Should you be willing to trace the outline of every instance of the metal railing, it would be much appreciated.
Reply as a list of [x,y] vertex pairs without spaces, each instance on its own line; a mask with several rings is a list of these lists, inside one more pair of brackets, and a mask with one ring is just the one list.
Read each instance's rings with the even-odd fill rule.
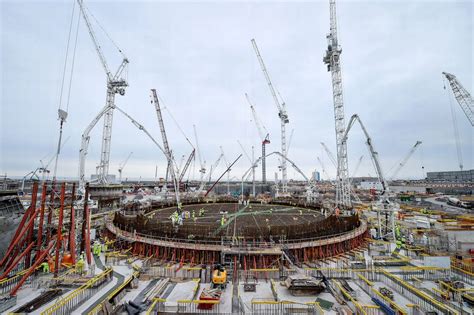
[[384,270],[380,270],[380,280],[387,285],[411,301],[420,306],[421,309],[425,311],[434,311],[439,312],[442,314],[450,315],[451,314],[455,315],[459,315],[459,312],[453,309],[446,305],[441,303],[434,299],[426,293],[420,290],[409,284],[400,278]]
[[113,303],[113,305],[117,305],[125,293],[123,290],[126,286],[130,284],[134,279],[138,277],[139,273],[140,272],[136,271],[130,276],[120,285],[103,300],[94,307],[88,314],[89,315],[95,315],[100,313],[106,303]]
[[277,301],[267,300],[253,299],[251,302],[251,313],[254,314],[278,315],[281,314],[302,314],[323,315],[324,313],[318,302],[301,303],[290,301]]
[[80,287],[67,295],[61,298],[53,305],[44,310],[40,315],[65,315],[70,314],[82,304],[86,300],[90,298],[106,285],[112,278],[112,274],[113,270],[110,268],[108,268],[98,275],[92,278]]

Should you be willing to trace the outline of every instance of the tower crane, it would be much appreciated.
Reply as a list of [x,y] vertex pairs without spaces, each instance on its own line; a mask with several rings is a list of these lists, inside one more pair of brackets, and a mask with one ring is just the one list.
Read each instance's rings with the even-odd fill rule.
[[[265,160],[266,152],[266,145],[270,143],[269,134],[265,127],[261,123],[257,115],[255,108],[251,102],[247,94],[248,93],[245,93],[246,99],[250,106],[255,124],[257,128],[262,146],[262,183],[266,185],[266,158]],[[266,134],[265,134],[263,130],[265,130]]]
[[129,159],[133,153],[134,152],[130,152],[129,154],[123,163],[119,165],[118,171],[119,173],[119,183],[122,183],[122,173],[123,169],[126,165]]
[[161,111],[157,94],[155,89],[151,89],[151,103],[154,104],[161,132],[163,145],[168,162],[172,180],[175,191],[177,206],[177,211],[179,215],[181,212],[180,206],[179,185],[177,176],[176,171],[174,159],[170,149],[166,133]]
[[380,238],[391,237],[395,240],[395,228],[394,213],[397,209],[398,205],[389,201],[389,187],[385,179],[378,157],[378,153],[376,152],[371,138],[360,118],[357,114],[351,115],[351,117],[347,127],[342,136],[342,141],[345,145],[347,144],[348,134],[355,122],[358,122],[366,138],[366,142],[379,182],[381,183],[382,189],[379,196],[378,207],[376,207],[378,223],[378,234]]
[[210,183],[212,178],[212,175],[215,170],[218,166],[223,157],[223,154],[222,151],[218,158],[213,165],[211,165],[209,173],[209,176],[208,183]]
[[201,173],[200,178],[200,185],[197,191],[198,193],[202,191],[204,186],[204,177],[206,170],[205,166],[206,162],[204,161],[203,161],[199,146],[198,138],[197,134],[196,127],[194,124],[193,127],[194,132],[196,147],[197,151],[198,159],[200,163],[200,167],[199,172]]
[[474,126],[474,104],[473,99],[469,92],[465,89],[457,79],[455,75],[449,73],[443,72],[442,74],[446,77],[450,85],[454,95],[458,103],[468,119],[471,125]]
[[[272,83],[269,75],[254,38],[251,41],[262,70],[266,79],[267,83],[273,98],[276,106],[278,110],[278,115],[280,119],[281,125],[281,152],[286,158],[287,154],[286,133],[286,125],[289,121],[288,115],[286,109],[286,105],[284,101],[280,100],[277,96],[275,89]],[[282,192],[285,193],[287,192],[287,172],[286,159],[282,159],[281,167],[282,173]]]
[[422,144],[422,142],[420,141],[416,141],[415,145],[412,147],[408,153],[398,165],[397,167],[390,178],[390,180],[396,179],[395,178],[399,172],[404,166],[406,163],[416,150],[418,146]]
[[[257,195],[256,194],[255,177],[255,170],[256,168],[254,154],[254,148],[252,145],[252,159],[249,155],[239,140],[237,140],[237,141],[241,148],[244,153],[251,164],[252,166],[252,180],[253,196]],[[263,165],[263,161],[262,159],[262,163]]]
[[[89,34],[91,38],[98,56],[106,74],[107,80],[107,91],[106,104],[104,108],[105,112],[100,116],[105,115],[103,129],[100,167],[99,178],[99,182],[106,184],[108,179],[110,152],[112,133],[113,113],[115,102],[115,95],[119,94],[123,96],[125,93],[125,89],[128,85],[127,81],[122,76],[129,62],[127,58],[122,51],[117,47],[123,58],[122,62],[119,66],[115,73],[112,73],[109,68],[106,60],[89,19],[83,0],[77,0],[84,20],[87,26]],[[93,123],[94,126],[97,123]],[[86,136],[88,138],[88,132]]]
[[[313,180],[308,178],[302,171],[293,161],[289,159],[280,152],[276,151],[275,151],[266,155],[265,157],[270,157],[268,156],[276,155],[280,157],[284,160],[290,163],[290,164],[295,170],[297,172],[302,176],[307,183],[308,184],[307,189],[307,200],[309,201],[313,201],[315,197],[316,199],[318,196],[318,192],[315,184]],[[264,159],[260,156],[251,167],[246,171],[242,177],[242,194],[243,192],[243,182],[244,180],[252,169],[254,167],[261,161]]]
[[343,96],[342,75],[341,70],[340,57],[342,50],[338,43],[337,32],[337,26],[336,7],[335,0],[330,0],[330,33],[327,35],[328,45],[323,61],[331,73],[332,80],[334,111],[337,151],[337,168],[336,191],[336,207],[351,208],[350,187],[348,169],[347,145],[341,140],[345,130],[345,120]]

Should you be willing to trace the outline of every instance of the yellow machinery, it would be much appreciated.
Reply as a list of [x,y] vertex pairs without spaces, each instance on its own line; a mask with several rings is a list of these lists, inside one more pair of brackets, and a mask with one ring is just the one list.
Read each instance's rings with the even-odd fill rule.
[[220,265],[217,265],[214,269],[212,275],[212,287],[215,288],[225,288],[227,283],[227,273],[224,267]]

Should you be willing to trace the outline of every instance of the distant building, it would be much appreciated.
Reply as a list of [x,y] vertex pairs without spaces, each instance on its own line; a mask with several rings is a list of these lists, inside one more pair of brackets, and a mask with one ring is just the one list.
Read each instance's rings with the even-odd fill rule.
[[319,182],[321,180],[320,177],[320,173],[318,171],[314,171],[312,174],[312,178],[314,182],[315,181]]
[[431,172],[427,172],[427,176],[426,179],[427,181],[436,182],[474,182],[474,171],[472,168],[471,170],[457,171],[451,171]]

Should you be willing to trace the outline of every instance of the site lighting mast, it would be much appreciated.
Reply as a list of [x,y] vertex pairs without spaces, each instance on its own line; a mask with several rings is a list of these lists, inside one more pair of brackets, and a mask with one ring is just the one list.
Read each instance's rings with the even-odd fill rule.
[[110,70],[106,60],[91,24],[82,0],[77,0],[83,17],[88,29],[89,34],[91,38],[98,56],[106,74],[107,78],[107,93],[104,117],[104,121],[102,138],[101,159],[100,163],[99,182],[105,184],[108,182],[109,165],[112,130],[113,117],[115,101],[115,95],[119,94],[123,96],[125,93],[125,88],[129,85],[122,75],[129,62],[121,49],[117,48],[123,58],[122,62],[114,74]]
[[276,106],[278,110],[278,115],[280,119],[281,125],[281,152],[284,157],[281,162],[282,178],[282,192],[285,193],[287,192],[287,162],[285,158],[287,157],[286,132],[286,124],[289,123],[288,115],[286,111],[286,106],[285,102],[279,99],[277,95],[276,91],[272,83],[269,75],[254,38],[251,41],[262,70],[266,79],[269,88],[274,100]]
[[331,73],[332,81],[334,110],[335,124],[337,151],[337,167],[336,190],[336,207],[351,209],[350,188],[348,169],[347,144],[342,139],[345,129],[345,120],[343,96],[342,76],[341,69],[340,57],[342,50],[339,45],[337,35],[337,28],[336,7],[335,0],[330,0],[330,32],[327,36],[328,42],[328,46],[323,61]]
[[[246,99],[250,106],[255,124],[257,128],[262,146],[262,183],[266,185],[266,157],[265,159],[266,153],[266,145],[270,143],[269,134],[265,127],[263,126],[262,125],[257,115],[256,111],[247,94],[248,93],[245,93]],[[265,134],[263,130],[265,130],[266,134]]]

